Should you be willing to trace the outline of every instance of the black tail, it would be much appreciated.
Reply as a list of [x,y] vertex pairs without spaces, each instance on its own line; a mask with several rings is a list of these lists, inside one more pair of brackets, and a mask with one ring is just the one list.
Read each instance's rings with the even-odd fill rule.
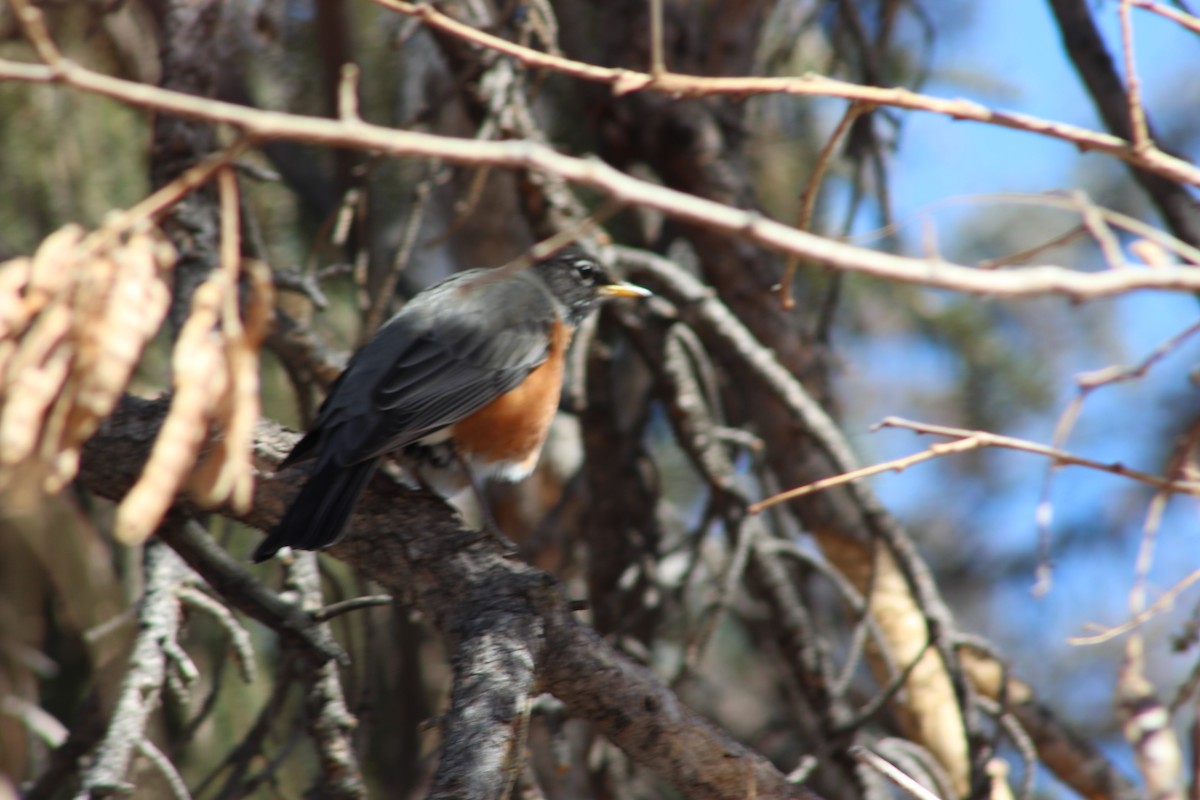
[[379,459],[375,458],[347,466],[339,466],[331,459],[321,459],[280,522],[254,552],[253,561],[257,563],[269,559],[283,546],[306,550],[318,550],[336,543],[342,536],[345,526],[356,503],[377,467]]

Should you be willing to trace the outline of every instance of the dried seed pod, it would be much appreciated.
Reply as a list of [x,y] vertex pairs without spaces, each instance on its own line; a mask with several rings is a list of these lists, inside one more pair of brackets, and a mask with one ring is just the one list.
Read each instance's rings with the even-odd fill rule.
[[216,454],[221,459],[221,466],[211,488],[213,502],[230,502],[235,509],[245,512],[251,505],[254,487],[254,469],[251,459],[253,431],[261,412],[258,350],[269,329],[274,307],[274,289],[269,270],[262,262],[246,261],[242,265],[248,284],[245,307],[245,318],[240,327],[240,336],[227,335],[226,357],[230,370],[231,387],[230,404],[220,421],[226,433]]
[[32,266],[32,260],[28,258],[18,258],[0,264],[0,387],[6,386],[3,376],[7,374],[7,364],[17,349],[17,338],[27,327],[32,316],[27,310],[24,298],[24,291],[28,283]]
[[96,352],[79,382],[75,409],[64,436],[64,447],[75,447],[92,435],[98,422],[110,413],[126,387],[144,349],[160,327],[169,305],[169,291],[161,278],[155,243],[149,235],[143,234],[131,238],[128,244],[113,255],[118,268],[104,307],[95,324],[102,333],[103,347]]
[[29,282],[32,268],[32,260],[24,257],[11,260],[0,264],[0,339],[14,337],[24,330],[32,316],[27,309],[25,301],[25,290]]
[[127,544],[141,543],[156,528],[194,464],[200,448],[207,434],[208,421],[218,400],[225,395],[228,387],[228,371],[220,339],[215,329],[223,297],[224,283],[222,276],[217,273],[195,290],[191,314],[181,330],[172,358],[174,393],[170,410],[156,440],[150,456],[137,482],[120,504],[117,511],[116,532],[118,539]]
[[7,492],[6,502],[31,503],[40,493],[60,491],[76,474],[81,446],[120,399],[145,347],[158,330],[169,303],[169,292],[161,275],[173,266],[175,255],[153,232],[103,228],[87,236],[80,226],[68,225],[46,238],[33,257],[0,264],[0,484]]
[[65,383],[74,353],[68,337],[71,326],[71,309],[63,304],[55,304],[39,317],[23,338],[4,375],[5,401],[0,413],[0,465],[11,467],[28,457],[36,447],[44,416]]
[[64,293],[80,276],[79,267],[80,247],[86,231],[79,225],[69,224],[50,234],[39,247],[33,258],[32,268],[26,294],[27,307],[31,315],[39,313],[49,299]]

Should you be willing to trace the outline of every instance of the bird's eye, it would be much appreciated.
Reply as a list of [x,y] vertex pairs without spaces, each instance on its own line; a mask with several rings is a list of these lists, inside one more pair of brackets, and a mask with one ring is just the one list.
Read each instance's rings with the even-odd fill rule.
[[585,281],[593,281],[595,276],[595,268],[590,262],[584,261],[578,261],[575,265],[578,275]]

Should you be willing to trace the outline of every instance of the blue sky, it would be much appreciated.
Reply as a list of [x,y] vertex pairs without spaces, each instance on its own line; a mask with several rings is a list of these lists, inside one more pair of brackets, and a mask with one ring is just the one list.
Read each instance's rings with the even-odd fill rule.
[[[976,3],[974,22],[953,40],[940,40],[935,53],[934,76],[925,90],[944,97],[966,95],[998,107],[1103,130],[1091,103],[1064,52],[1047,3],[1037,0]],[[905,138],[893,174],[898,211],[913,212],[951,195],[1004,191],[1042,191],[1062,187],[1064,178],[1076,169],[1081,157],[1072,146],[1050,138],[926,114],[912,114],[906,123]],[[1193,75],[1200,53],[1200,38],[1153,14],[1135,9],[1133,16],[1137,67],[1149,113],[1170,104],[1181,81]],[[1117,2],[1092,3],[1098,22],[1122,72]],[[974,73],[997,83],[998,89],[981,92],[961,79]],[[946,163],[956,164],[956,169],[945,170]],[[1094,155],[1081,158],[1099,160],[1105,157]],[[991,158],[979,159],[978,153],[988,153]]]
[[[915,221],[927,213],[935,220],[941,242],[950,251],[959,232],[968,239],[971,219],[986,211],[987,205],[945,203],[946,198],[1004,192],[1037,192],[1077,188],[1089,164],[1105,157],[1080,154],[1071,146],[1050,138],[926,114],[912,114],[906,120],[902,145],[893,165],[893,200],[897,219],[914,221],[904,232],[909,248],[919,249],[920,226]],[[928,93],[943,96],[968,96],[1007,109],[1102,129],[1074,70],[1063,52],[1046,3],[1023,0],[1013,3],[978,3],[975,21],[954,40],[939,42]],[[1154,415],[1147,408],[1144,420],[1129,420],[1128,409],[1158,398],[1165,391],[1185,391],[1187,372],[1200,356],[1200,348],[1193,342],[1163,361],[1142,383],[1103,389],[1090,399],[1078,438],[1097,441],[1099,449],[1088,454],[1100,459],[1145,456],[1132,440],[1148,433],[1141,424]],[[1122,347],[1121,363],[1137,362],[1164,340],[1196,320],[1200,305],[1188,294],[1139,293],[1112,301],[1099,301],[1081,309],[1079,314],[1116,315],[1114,337]],[[1158,97],[1171,98],[1171,90],[1200,60],[1200,39],[1147,12],[1134,14],[1138,65],[1152,116]],[[954,379],[953,369],[934,353],[908,350],[897,358],[905,343],[877,343],[876,362],[906,375],[913,369],[933,383]],[[1074,394],[1073,373],[1113,364],[1110,354],[1082,352],[1067,360],[1070,370],[1054,388],[1064,404]],[[1008,84],[1007,90],[981,93],[961,82],[939,78],[969,74],[1001,75]],[[1119,55],[1119,31],[1116,2],[1099,3],[1096,12],[1115,55]],[[1013,433],[1049,440],[1055,420],[1052,415]],[[887,436],[913,447],[919,441],[903,433],[866,435]],[[1095,424],[1115,434],[1108,437],[1092,435]],[[881,484],[906,483],[905,474]],[[893,413],[886,404],[878,404],[882,413]],[[1070,485],[1070,470],[1059,478]],[[1023,462],[1035,457],[1013,454]]]
[[[1056,564],[1054,592],[1039,600],[1031,597],[1032,573],[996,594],[988,608],[963,611],[967,623],[1017,655],[1017,671],[1034,680],[1059,680],[1094,656],[1067,645],[1066,636],[1080,634],[1086,622],[1118,623],[1125,618],[1140,519],[1151,493],[1124,480],[1081,469],[1066,469],[1054,480],[1055,529],[1095,530],[1096,544]],[[902,232],[903,247],[919,255],[922,213],[934,220],[944,254],[953,254],[956,237],[970,238],[970,226],[989,206],[943,202],[950,197],[1004,192],[1042,192],[1082,187],[1096,170],[1113,168],[1102,155],[1081,155],[1066,143],[1026,133],[917,113],[907,115],[901,145],[891,166],[895,218],[914,222]],[[976,3],[973,21],[956,36],[939,40],[926,93],[949,97],[965,96],[994,106],[1103,130],[1063,49],[1047,4],[1036,0]],[[873,479],[885,502],[903,518],[920,519],[925,508],[943,508],[982,559],[1035,549],[1035,510],[1047,464],[1027,453],[987,453],[1002,479],[988,496],[947,496],[946,485],[961,467],[948,460]],[[842,357],[849,361],[842,391],[877,394],[853,405],[849,428],[865,462],[899,456],[925,448],[931,441],[905,432],[868,433],[867,427],[889,413],[954,425],[913,393],[887,391],[887,386],[932,387],[954,382],[957,368],[932,349],[901,340],[857,343]],[[1200,395],[1188,375],[1200,360],[1200,342],[1194,341],[1159,364],[1142,382],[1103,389],[1092,397],[1068,449],[1102,460],[1114,460],[1161,473],[1158,448],[1164,440],[1163,398]],[[1019,429],[996,431],[1049,443],[1057,414],[1074,394],[1074,374],[1115,363],[1132,364],[1200,317],[1200,302],[1185,294],[1144,293],[1090,304],[1060,316],[1109,326],[1116,352],[1080,349],[1055,354],[1063,363],[1053,375],[1053,410],[1023,421]],[[1151,117],[1167,118],[1196,100],[1192,88],[1200,61],[1200,38],[1152,14],[1134,10],[1137,66]],[[1164,523],[1152,578],[1152,598],[1197,567],[1200,527],[1195,501],[1177,497]],[[1094,670],[1071,679],[1058,699],[1081,719],[1112,719],[1112,674]],[[1168,696],[1192,658],[1170,656],[1162,646],[1165,628],[1157,628],[1160,649],[1151,653],[1153,676]],[[1091,4],[1120,67],[1119,4],[1111,1]],[[1116,673],[1120,641],[1099,651]],[[1194,590],[1179,603],[1185,614],[1198,599]]]

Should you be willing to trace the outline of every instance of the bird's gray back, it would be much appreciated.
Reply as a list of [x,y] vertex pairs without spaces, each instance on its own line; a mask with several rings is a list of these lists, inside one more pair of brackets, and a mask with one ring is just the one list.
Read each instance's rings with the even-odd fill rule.
[[388,452],[457,422],[512,389],[546,359],[550,328],[557,316],[556,303],[543,282],[527,270],[498,280],[487,270],[472,270],[452,277],[415,296],[356,354],[322,406],[315,427],[324,430],[323,455],[347,465]]

